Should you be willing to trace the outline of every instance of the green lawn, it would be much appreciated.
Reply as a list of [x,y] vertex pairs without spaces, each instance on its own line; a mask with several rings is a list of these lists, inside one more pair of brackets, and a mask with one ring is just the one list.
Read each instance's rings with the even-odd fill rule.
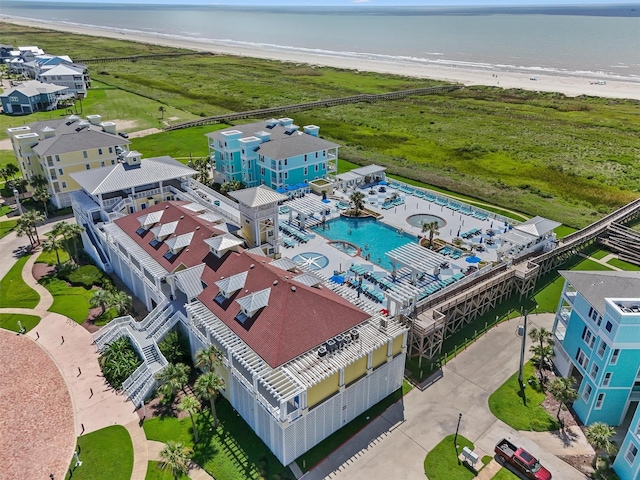
[[[476,476],[464,465],[459,464],[456,452],[456,447],[454,443],[455,435],[448,435],[428,453],[424,461],[424,471],[429,480],[470,480]],[[473,443],[461,435],[457,435],[457,451],[460,453],[465,446],[472,450],[474,449]]]
[[17,224],[17,219],[10,219],[12,220],[8,220],[0,222],[0,238],[4,237],[9,233],[14,230]]
[[209,155],[208,143],[208,139],[205,134],[228,127],[228,125],[218,124],[163,132],[138,138],[132,138],[130,148],[134,149],[142,153],[144,158],[168,155],[179,160],[188,161],[192,155],[194,159],[200,157],[205,157]]
[[590,252],[589,255],[591,257],[600,260],[611,253],[611,252],[605,249],[597,249],[597,250]]
[[606,262],[608,264],[626,271],[640,271],[640,266],[615,258],[613,258]]
[[554,231],[555,234],[558,239],[561,239],[572,233],[573,233],[578,230],[575,228],[564,225],[560,225],[560,226],[555,228]]
[[524,404],[523,399],[520,395],[520,390],[517,372],[511,377],[489,397],[489,407],[494,416],[501,420],[516,430],[535,431],[548,431],[557,430],[559,426],[555,418],[549,415],[541,405],[545,398],[545,394],[535,388],[528,385],[527,381],[533,377],[534,381],[537,375],[532,362],[526,362],[523,375],[525,386],[526,407]]
[[[48,265],[53,266],[57,265],[58,260],[55,252],[41,252],[37,259],[35,263],[43,263]],[[58,249],[58,253],[59,259],[61,264],[68,262],[70,258],[66,250],[62,249]]]
[[23,327],[27,332],[37,326],[40,320],[38,316],[18,314],[12,314],[0,313],[0,328],[17,332],[19,331],[18,321],[20,321]]
[[[264,444],[223,397],[215,404],[221,424],[217,430],[212,431],[210,415],[206,411],[198,416],[197,423],[199,429],[200,441],[194,448],[193,460],[217,480],[256,479],[274,480],[278,479],[293,479],[287,468],[283,467]],[[193,448],[190,418],[179,420],[173,417],[148,419],[144,424],[147,439],[165,442],[172,440],[180,442]]]
[[[149,461],[148,466],[147,473],[144,480],[175,480],[171,473],[167,470],[163,470],[158,467],[160,462],[154,461]],[[185,475],[180,475],[177,480],[189,480],[189,477]]]
[[[73,480],[130,480],[133,469],[133,446],[128,432],[123,426],[115,425],[78,437],[78,445],[80,449],[79,458],[84,464],[74,469],[75,461],[71,461],[70,467],[73,471]],[[68,474],[67,479],[72,478]]]
[[0,305],[4,308],[34,308],[39,303],[40,298],[36,291],[27,285],[22,278],[22,270],[30,256],[26,255],[21,257],[0,282]]
[[43,278],[40,282],[54,296],[54,301],[49,311],[59,313],[72,319],[81,325],[87,317],[90,306],[89,301],[93,294],[93,290],[88,290],[82,287],[69,287],[65,281],[55,278]]
[[509,470],[503,467],[492,477],[492,480],[519,480],[520,477],[517,476]]

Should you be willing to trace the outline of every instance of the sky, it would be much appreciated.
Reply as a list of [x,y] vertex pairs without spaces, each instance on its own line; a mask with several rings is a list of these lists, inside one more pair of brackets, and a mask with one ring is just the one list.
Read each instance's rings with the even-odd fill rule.
[[[192,4],[199,5],[258,5],[262,6],[281,5],[289,5],[302,6],[306,5],[323,6],[352,6],[356,5],[369,6],[490,6],[495,5],[508,6],[569,5],[605,5],[628,4],[638,4],[638,0],[510,0],[132,0],[36,0],[40,2],[101,3],[159,4],[178,5]],[[36,1],[34,0],[16,0],[21,2]]]

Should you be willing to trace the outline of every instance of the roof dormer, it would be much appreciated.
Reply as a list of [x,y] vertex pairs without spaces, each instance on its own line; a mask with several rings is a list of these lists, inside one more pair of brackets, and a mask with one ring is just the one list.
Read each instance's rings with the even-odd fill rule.
[[236,300],[236,301],[240,306],[240,311],[235,317],[241,324],[245,325],[247,321],[251,319],[260,311],[268,305],[270,295],[271,287],[252,293]]
[[194,232],[189,232],[178,236],[172,237],[165,241],[165,243],[169,249],[163,256],[166,260],[172,260],[176,256],[186,247],[190,244],[194,234]]
[[154,239],[150,241],[150,245],[155,248],[159,243],[163,242],[166,238],[174,233],[177,227],[178,221],[174,221],[169,223],[159,225],[151,229],[151,231],[154,235]]
[[203,240],[210,248],[211,253],[220,258],[227,252],[232,250],[237,252],[237,248],[243,244],[243,241],[231,234],[224,234],[217,236],[213,237]]
[[229,299],[235,293],[243,288],[245,284],[248,273],[248,271],[245,271],[226,278],[224,278],[214,283],[219,288],[219,292],[214,300],[219,303],[224,303],[224,301]]
[[135,232],[140,235],[144,235],[144,233],[150,229],[154,224],[158,223],[161,219],[163,214],[163,210],[150,213],[137,218],[140,224],[140,228]]

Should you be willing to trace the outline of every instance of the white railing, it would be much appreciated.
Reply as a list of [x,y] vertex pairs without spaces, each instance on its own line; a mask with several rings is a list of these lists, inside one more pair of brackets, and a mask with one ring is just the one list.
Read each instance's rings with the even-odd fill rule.
[[165,309],[169,305],[169,301],[163,298],[163,301],[158,304],[145,318],[142,322],[135,326],[134,328],[139,331],[145,330]]
[[126,215],[123,214],[118,212],[112,212],[107,214],[110,221],[113,221],[126,216]]
[[128,391],[129,389],[144,372],[148,371],[148,366],[145,360],[123,383],[122,386],[123,390]]
[[152,334],[152,339],[156,342],[160,340],[180,319],[180,312],[176,312],[168,321],[162,324],[158,330]]
[[124,199],[120,196],[116,197],[110,198],[109,199],[103,200],[103,205],[105,209],[123,200]]
[[131,205],[133,204],[132,200],[128,197],[124,198],[114,205],[111,210],[113,212],[119,212],[127,205]]
[[150,323],[146,326],[144,330],[146,334],[146,338],[153,338],[156,334],[163,326],[169,319],[173,313],[173,308],[169,308],[164,310]]

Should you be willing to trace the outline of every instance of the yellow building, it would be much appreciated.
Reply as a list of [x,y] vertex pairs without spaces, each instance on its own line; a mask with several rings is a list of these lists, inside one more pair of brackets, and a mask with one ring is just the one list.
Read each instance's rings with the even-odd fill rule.
[[69,175],[74,172],[94,169],[116,164],[128,151],[129,141],[117,135],[115,122],[102,122],[101,115],[89,115],[85,120],[73,114],[67,118],[43,121],[20,127],[9,128],[7,131],[12,142],[14,153],[24,179],[31,183],[37,177],[42,177],[44,184],[51,194],[51,201],[58,208],[71,205],[70,192],[78,190],[80,185]]

